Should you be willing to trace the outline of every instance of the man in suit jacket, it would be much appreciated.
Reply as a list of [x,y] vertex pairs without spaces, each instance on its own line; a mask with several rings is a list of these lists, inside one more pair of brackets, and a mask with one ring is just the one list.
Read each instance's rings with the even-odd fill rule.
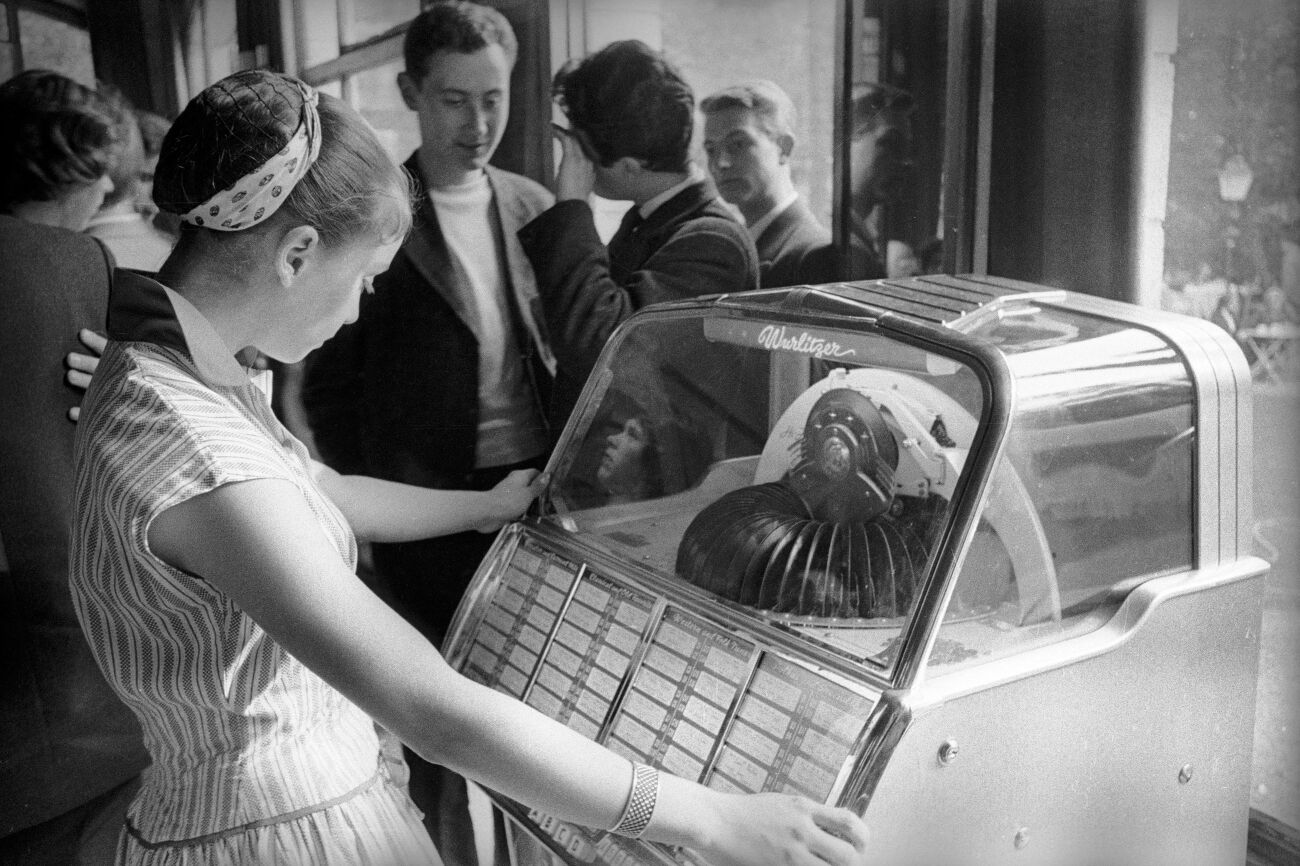
[[113,262],[103,244],[80,232],[112,186],[105,174],[116,158],[120,119],[96,93],[57,73],[31,70],[0,84],[0,163],[5,166],[0,183],[0,461],[0,701],[0,863],[71,864],[110,859],[138,775],[148,762],[137,720],[106,683],[86,645],[68,590],[68,532],[74,507],[73,446],[75,427],[64,414],[77,398],[65,381],[64,355],[75,346],[78,328],[103,327]]
[[812,269],[808,264],[810,253],[825,248],[820,260],[833,264],[830,232],[820,224],[796,192],[791,176],[790,160],[796,141],[794,133],[795,109],[788,95],[775,83],[765,80],[753,80],[725,88],[706,97],[699,106],[704,118],[704,144],[709,171],[722,197],[739,210],[756,245],[760,262],[762,288],[831,281],[839,278],[834,268]]
[[[524,227],[519,236],[536,272],[547,325],[553,339],[559,368],[552,414],[562,424],[612,330],[635,311],[649,304],[711,294],[745,291],[758,288],[758,260],[752,240],[720,199],[710,180],[689,159],[695,98],[678,71],[660,54],[637,40],[613,43],[558,74],[553,89],[569,121],[569,131],[561,134],[564,152],[557,178],[557,204]],[[587,199],[591,192],[606,198],[633,202],[607,248],[600,240]]]
[[[434,3],[413,21],[404,39],[405,71],[397,79],[406,105],[418,114],[422,145],[405,165],[417,184],[414,228],[387,271],[375,279],[375,294],[363,296],[359,316],[307,360],[302,398],[317,449],[332,469],[443,489],[489,489],[515,469],[543,467],[553,438],[545,420],[555,362],[546,337],[532,270],[517,238],[518,229],[553,203],[551,193],[534,181],[487,165],[504,130],[517,43],[508,22],[495,10],[472,3]],[[378,588],[404,617],[440,646],[465,589],[494,537],[471,532],[411,543],[372,545]],[[474,863],[474,846],[463,805],[464,789],[408,751],[411,796],[426,813],[426,823],[447,864]]]

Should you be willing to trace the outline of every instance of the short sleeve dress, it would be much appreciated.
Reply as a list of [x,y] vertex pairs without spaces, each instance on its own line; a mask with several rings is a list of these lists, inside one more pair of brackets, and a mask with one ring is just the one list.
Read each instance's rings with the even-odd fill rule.
[[148,526],[165,509],[226,484],[269,477],[296,484],[341,560],[354,569],[357,547],[347,522],[311,478],[307,450],[275,419],[266,396],[250,379],[209,323],[182,297],[152,280],[119,270],[110,299],[109,343],[83,404],[75,451],[77,513],[71,537],[70,582],[77,614],[99,665],[117,693],[141,720],[151,761],[119,842],[119,865],[440,863],[413,804],[387,777],[371,718],[274,642],[221,591],[151,555],[147,542]]

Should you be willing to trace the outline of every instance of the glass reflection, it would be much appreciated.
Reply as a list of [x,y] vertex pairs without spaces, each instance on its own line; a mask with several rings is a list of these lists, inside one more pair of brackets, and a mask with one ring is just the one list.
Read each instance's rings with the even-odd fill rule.
[[845,278],[868,279],[938,273],[943,271],[942,176],[946,74],[947,0],[856,0],[851,6],[850,22],[856,47],[845,127],[849,139],[845,223]]

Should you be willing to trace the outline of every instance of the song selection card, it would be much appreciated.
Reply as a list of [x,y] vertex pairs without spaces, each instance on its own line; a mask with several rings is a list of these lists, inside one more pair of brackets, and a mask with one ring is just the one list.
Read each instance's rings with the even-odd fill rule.
[[578,571],[576,566],[556,556],[538,552],[522,544],[516,550],[492,598],[483,620],[475,633],[464,671],[468,677],[517,698],[523,698],[534,669],[563,608]]
[[670,606],[661,619],[612,722],[605,745],[631,759],[656,764],[677,775],[699,780],[721,733],[726,715],[750,676],[755,656],[755,643]]
[[596,739],[617,690],[627,671],[656,604],[654,596],[589,571],[579,584],[562,618],[526,700],[534,708],[592,739]]
[[767,791],[798,793],[823,802],[829,797],[844,764],[872,708],[874,701],[799,665],[768,652],[763,658],[738,709],[706,784],[717,789],[749,793]]

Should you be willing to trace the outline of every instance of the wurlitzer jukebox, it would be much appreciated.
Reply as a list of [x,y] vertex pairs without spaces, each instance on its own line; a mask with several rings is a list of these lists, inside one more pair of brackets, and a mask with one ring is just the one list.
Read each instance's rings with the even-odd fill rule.
[[[660,306],[634,316],[611,338],[552,459],[550,484],[529,517],[503,531],[462,604],[448,642],[448,659],[468,676],[514,697],[622,754],[725,791],[791,791],[859,811],[870,829],[873,863],[1235,863],[1245,852],[1257,651],[1265,561],[1247,555],[1250,494],[1250,397],[1245,359],[1224,332],[1200,321],[1006,279],[939,277],[781,289]],[[575,826],[491,794],[506,821],[514,864],[700,863],[699,855]]]

